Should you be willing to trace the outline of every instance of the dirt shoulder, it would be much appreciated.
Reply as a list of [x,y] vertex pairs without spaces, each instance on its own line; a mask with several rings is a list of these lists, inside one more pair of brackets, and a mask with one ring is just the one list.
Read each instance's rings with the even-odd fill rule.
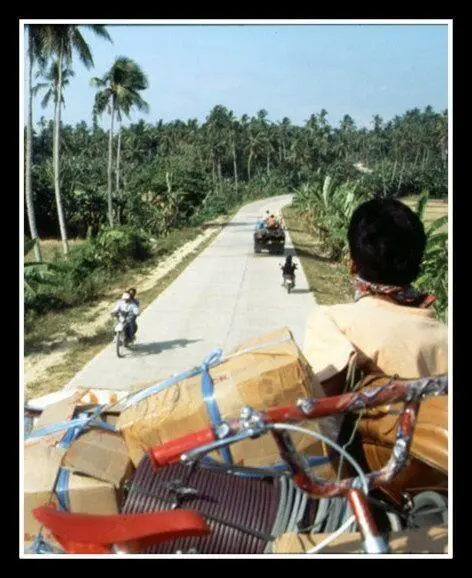
[[283,216],[296,252],[308,281],[310,290],[314,292],[315,300],[321,305],[328,305],[352,302],[353,297],[352,288],[352,279],[346,265],[331,260],[323,249],[320,241],[314,232],[310,230],[309,222],[290,205],[283,210]]
[[[25,399],[42,395],[62,389],[73,376],[104,347],[110,343],[112,336],[112,326],[110,312],[117,298],[117,287],[112,287],[101,300],[92,304],[75,308],[70,311],[48,314],[39,319],[37,323],[45,323],[54,329],[46,339],[25,339],[24,362],[24,383]],[[204,248],[210,244],[227,220],[219,219],[192,240],[187,242],[157,264],[159,265],[137,274],[129,272],[123,280],[121,287],[132,285],[138,289],[141,306],[143,310],[173,281]]]

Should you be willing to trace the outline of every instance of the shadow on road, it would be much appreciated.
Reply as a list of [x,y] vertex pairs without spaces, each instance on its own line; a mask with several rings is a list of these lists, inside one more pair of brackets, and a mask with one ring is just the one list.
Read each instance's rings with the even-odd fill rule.
[[175,339],[177,340],[165,341],[161,342],[139,343],[135,343],[130,349],[133,354],[142,355],[148,355],[157,354],[165,350],[170,349],[179,348],[177,347],[183,348],[190,344],[202,340],[200,339],[191,340],[185,339]]
[[309,289],[292,289],[291,292],[291,294],[301,294],[312,293],[313,291]]

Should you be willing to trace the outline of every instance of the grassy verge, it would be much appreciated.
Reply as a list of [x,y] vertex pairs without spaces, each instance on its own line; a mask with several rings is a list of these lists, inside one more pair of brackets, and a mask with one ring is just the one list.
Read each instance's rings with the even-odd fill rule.
[[[424,224],[426,227],[430,224],[435,220],[443,216],[448,215],[448,204],[447,200],[429,199],[427,203],[424,215]],[[416,209],[419,197],[417,196],[403,197],[401,201],[408,205],[414,212]],[[447,225],[440,230],[447,231]]]
[[322,305],[352,302],[353,298],[352,289],[352,281],[346,266],[330,260],[323,251],[320,242],[314,234],[309,231],[309,227],[294,208],[288,205],[283,211],[285,223],[309,284],[310,290],[314,292],[316,301]]
[[123,288],[134,284],[137,276],[144,276],[151,273],[163,258],[168,256],[188,242],[193,240],[207,228],[214,228],[214,232],[192,252],[187,255],[166,274],[155,282],[150,289],[138,292],[142,311],[158,297],[214,239],[221,227],[236,214],[237,209],[230,215],[220,217],[202,227],[176,231],[164,239],[160,240],[153,256],[146,264],[121,273],[99,298],[89,303],[59,312],[53,312],[40,316],[31,331],[24,334],[24,350],[25,356],[36,353],[52,354],[56,351],[67,350],[58,362],[44,371],[38,379],[29,382],[25,387],[25,394],[27,398],[40,396],[61,389],[87,363],[111,342],[111,326],[109,322],[100,327],[96,327],[93,334],[87,336],[79,335],[73,329],[74,324],[86,321],[93,321],[93,310],[101,301],[114,299]]

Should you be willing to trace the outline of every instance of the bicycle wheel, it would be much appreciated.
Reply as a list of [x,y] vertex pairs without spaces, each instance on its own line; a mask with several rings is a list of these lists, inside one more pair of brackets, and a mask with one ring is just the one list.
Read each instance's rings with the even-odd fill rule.
[[413,497],[413,507],[409,513],[409,517],[408,524],[418,528],[423,528],[435,525],[448,523],[448,504],[447,497],[433,491],[424,491]]
[[118,358],[122,358],[121,347],[124,343],[125,335],[124,336],[124,331],[121,331],[116,334],[116,353]]

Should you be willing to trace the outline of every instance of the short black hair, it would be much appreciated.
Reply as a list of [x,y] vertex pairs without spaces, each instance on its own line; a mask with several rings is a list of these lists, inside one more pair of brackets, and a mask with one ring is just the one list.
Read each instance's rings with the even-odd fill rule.
[[417,214],[412,211],[408,206],[398,200],[388,199],[374,199],[363,203],[356,208],[351,218],[348,230],[348,240],[351,257],[355,264],[360,277],[371,282],[392,285],[408,285],[418,276],[426,244],[426,237],[423,224]]

